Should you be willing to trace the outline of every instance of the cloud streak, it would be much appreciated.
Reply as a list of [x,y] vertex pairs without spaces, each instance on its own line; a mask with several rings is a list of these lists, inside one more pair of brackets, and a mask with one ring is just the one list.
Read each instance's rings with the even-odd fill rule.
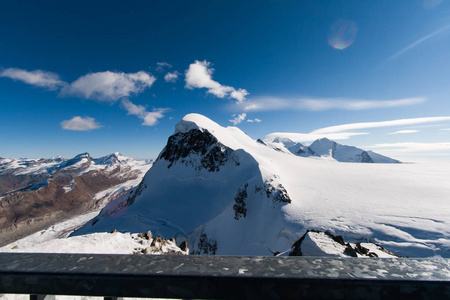
[[384,143],[367,146],[367,148],[382,149],[386,151],[399,153],[416,152],[421,153],[433,151],[432,152],[450,151],[450,143],[446,142],[442,143],[426,143],[406,142],[401,143]]
[[437,35],[450,29],[450,25],[448,25],[435,31],[417,40],[401,50],[396,53],[389,58],[385,63],[392,61],[396,59],[412,49],[416,47],[425,42],[431,38]]
[[374,128],[390,127],[421,124],[437,122],[448,121],[450,120],[450,116],[445,116],[441,117],[432,117],[420,118],[402,119],[387,121],[375,122],[353,123],[327,127],[315,130],[311,133],[319,134],[324,133],[333,133],[349,131],[354,130]]
[[159,122],[158,120],[164,117],[164,113],[168,111],[170,109],[164,108],[159,108],[155,109],[151,112],[148,112],[145,107],[141,105],[137,105],[133,104],[130,100],[126,99],[122,99],[121,104],[124,109],[128,111],[128,115],[132,115],[136,116],[142,120],[143,120],[142,126],[154,126],[158,124]]
[[67,85],[67,83],[61,80],[58,74],[41,70],[28,71],[26,70],[15,68],[8,68],[1,71],[0,74],[1,77],[6,77],[15,80],[21,81],[28,84],[38,87],[45,88],[51,90],[56,90],[62,87]]
[[391,135],[400,134],[408,134],[421,132],[418,130],[400,130],[395,132],[390,133]]
[[[326,137],[333,140],[339,140],[348,139],[354,136],[371,134],[368,132],[358,132],[358,130],[367,129],[387,127],[394,127],[398,126],[422,124],[428,123],[448,121],[450,120],[450,116],[444,116],[442,117],[412,118],[413,119],[400,119],[396,120],[375,122],[353,123],[333,126],[317,129],[309,133],[274,133],[267,135],[264,139],[271,142],[275,137],[283,137],[288,138],[295,142],[306,142],[313,141],[320,138]],[[409,133],[418,132],[417,130],[401,130],[396,133]]]
[[235,99],[238,102],[243,102],[248,94],[247,90],[240,88],[236,90],[234,87],[228,86],[223,85],[218,82],[213,80],[212,77],[214,70],[211,66],[211,63],[206,61],[207,60],[201,61],[196,60],[194,63],[190,64],[188,70],[185,71],[185,87],[189,89],[200,88],[206,88],[208,93],[213,95],[219,98],[224,98],[226,97]]
[[240,110],[249,111],[270,111],[293,110],[321,111],[334,109],[337,110],[365,110],[383,108],[388,108],[406,106],[419,104],[424,102],[428,99],[420,97],[399,99],[393,100],[370,100],[356,99],[334,98],[309,98],[289,99],[273,97],[256,97],[241,103],[236,104]]
[[69,120],[65,120],[60,123],[61,127],[66,130],[77,131],[88,131],[96,129],[103,127],[103,126],[96,122],[94,118],[89,117],[85,117],[85,118],[78,116],[76,116]]

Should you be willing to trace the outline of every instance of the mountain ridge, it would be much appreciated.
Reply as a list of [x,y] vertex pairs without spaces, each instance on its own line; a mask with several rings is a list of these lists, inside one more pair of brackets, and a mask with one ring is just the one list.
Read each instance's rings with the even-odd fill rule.
[[82,153],[70,159],[59,157],[48,159],[0,159],[0,245],[7,243],[40,230],[56,222],[103,207],[109,201],[116,198],[139,183],[147,170],[151,167],[151,163],[139,162],[116,153],[94,159],[87,153]]

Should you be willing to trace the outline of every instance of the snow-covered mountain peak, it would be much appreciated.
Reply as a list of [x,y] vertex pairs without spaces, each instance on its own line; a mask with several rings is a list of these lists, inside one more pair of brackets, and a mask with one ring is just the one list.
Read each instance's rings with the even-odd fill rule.
[[[138,187],[108,204],[96,218],[75,233],[79,235],[116,229],[122,232],[142,232],[150,230],[159,236],[187,240],[190,248],[196,254],[249,255],[267,255],[271,253],[289,251],[307,229],[327,230],[355,241],[373,240],[396,249],[404,255],[415,253],[420,256],[428,255],[440,246],[444,254],[448,247],[440,242],[440,233],[450,234],[447,225],[450,220],[445,212],[421,205],[424,198],[438,206],[447,201],[450,188],[445,183],[447,173],[438,181],[411,165],[340,164],[335,161],[364,162],[368,154],[362,149],[341,145],[327,139],[320,140],[315,144],[322,146],[331,145],[332,160],[300,158],[292,155],[282,143],[263,143],[253,140],[236,127],[222,127],[207,118],[197,114],[190,114],[182,120],[155,162]],[[420,238],[427,236],[421,227],[427,224],[438,230],[431,239]],[[410,168],[407,177],[404,168]],[[403,248],[408,243],[408,250]]]
[[190,113],[192,114],[188,114],[176,125],[175,130],[175,134],[180,132],[181,133],[188,132],[193,129],[197,129],[201,131],[205,130],[205,129],[209,131],[209,132],[213,132],[221,126],[218,124],[206,117],[200,114],[194,113]]
[[132,158],[126,157],[119,153],[120,152],[116,152],[99,158],[94,160],[95,164],[104,165],[110,165],[127,163],[134,160]]

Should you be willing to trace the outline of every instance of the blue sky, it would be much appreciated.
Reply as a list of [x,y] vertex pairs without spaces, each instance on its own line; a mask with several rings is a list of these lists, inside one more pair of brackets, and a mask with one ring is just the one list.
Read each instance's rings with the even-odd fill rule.
[[309,144],[316,135],[324,135],[344,144],[359,146],[402,159],[450,159],[450,50],[450,0],[372,1],[312,1],[258,1],[76,1],[3,1],[0,5],[0,97],[2,105],[0,112],[0,157],[49,157],[59,155],[71,157],[84,151],[96,157],[117,151],[134,158],[156,158],[182,116],[192,112],[203,114],[224,126],[236,125],[253,138],[261,138],[272,132],[300,133],[294,137]]

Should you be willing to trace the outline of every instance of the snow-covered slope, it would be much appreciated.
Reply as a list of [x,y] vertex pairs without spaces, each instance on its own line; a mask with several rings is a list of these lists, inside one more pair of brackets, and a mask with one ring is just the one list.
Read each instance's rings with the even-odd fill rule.
[[436,254],[450,257],[450,216],[448,212],[450,197],[450,165],[390,164],[339,164],[334,161],[297,157],[286,151],[278,151],[269,145],[253,140],[236,127],[224,128],[203,116],[196,114],[189,114],[183,118],[156,161],[137,188],[108,204],[95,219],[77,231],[75,235],[97,232],[108,232],[114,229],[124,232],[142,232],[148,230],[167,238],[174,236],[178,239],[186,239],[193,253],[205,254],[254,255],[269,255],[273,252],[286,252],[309,229],[328,230],[351,241],[374,241],[397,254],[405,256],[432,256]]

